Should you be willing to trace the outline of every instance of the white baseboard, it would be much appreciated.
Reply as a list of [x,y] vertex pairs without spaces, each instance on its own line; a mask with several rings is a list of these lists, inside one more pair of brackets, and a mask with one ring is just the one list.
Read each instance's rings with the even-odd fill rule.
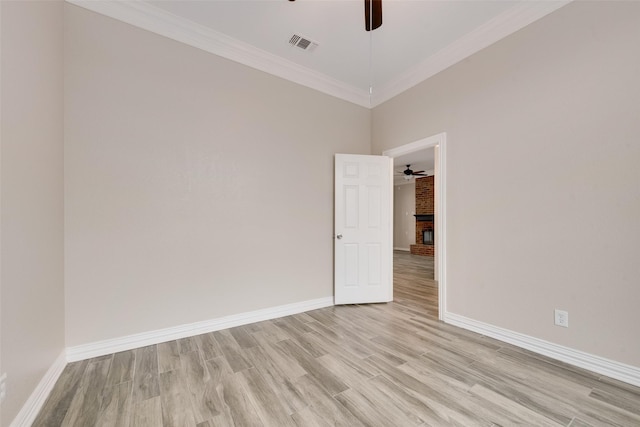
[[640,387],[640,368],[614,361],[584,352],[539,339],[455,314],[446,312],[443,319],[447,323],[496,339],[581,368]]
[[335,305],[333,297],[326,297],[284,305],[198,322],[116,338],[67,348],[67,361],[71,362],[100,356],[182,338],[276,318]]
[[54,386],[67,364],[66,353],[63,351],[56,359],[47,371],[10,425],[10,427],[26,427],[31,426],[45,402]]
[[397,247],[392,248],[395,250],[404,251],[405,251],[409,252],[410,250],[410,248],[405,248]]

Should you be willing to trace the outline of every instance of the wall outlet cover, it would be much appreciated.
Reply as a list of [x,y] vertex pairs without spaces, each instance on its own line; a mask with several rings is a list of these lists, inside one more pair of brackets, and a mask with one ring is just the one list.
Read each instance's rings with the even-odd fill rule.
[[568,312],[563,310],[556,309],[554,312],[555,318],[555,322],[554,320],[555,325],[563,327],[568,327]]

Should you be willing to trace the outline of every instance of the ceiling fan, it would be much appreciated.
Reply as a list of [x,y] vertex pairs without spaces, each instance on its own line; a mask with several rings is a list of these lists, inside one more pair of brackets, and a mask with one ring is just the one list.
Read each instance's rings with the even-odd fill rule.
[[424,170],[420,171],[415,171],[411,170],[410,166],[408,163],[405,170],[401,172],[396,173],[398,174],[402,174],[404,179],[406,180],[410,180],[412,176],[428,176],[428,174],[426,174]]
[[[382,25],[382,0],[364,0],[365,16],[365,30],[368,31],[374,30],[378,28]],[[294,0],[288,0],[291,1],[296,1]]]
[[382,24],[382,0],[364,0],[365,6],[365,27],[366,31],[370,31],[379,28]]

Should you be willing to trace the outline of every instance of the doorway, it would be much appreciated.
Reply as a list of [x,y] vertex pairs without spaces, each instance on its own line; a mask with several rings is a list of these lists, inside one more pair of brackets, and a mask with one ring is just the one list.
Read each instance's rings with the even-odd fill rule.
[[434,277],[438,284],[438,316],[440,320],[444,320],[446,309],[446,190],[446,133],[442,133],[385,151],[382,154],[394,159],[399,157],[429,149],[434,149],[434,174],[435,202],[434,225]]

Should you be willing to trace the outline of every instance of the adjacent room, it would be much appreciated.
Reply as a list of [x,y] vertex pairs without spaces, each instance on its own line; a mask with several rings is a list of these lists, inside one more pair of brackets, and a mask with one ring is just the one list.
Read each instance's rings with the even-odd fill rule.
[[[640,262],[640,1],[408,1],[402,0],[0,1],[0,426],[415,425],[463,425],[640,426]],[[336,155],[376,156],[389,164],[390,218],[389,244],[368,259],[389,261],[393,301],[373,304],[335,304],[336,268]]]

